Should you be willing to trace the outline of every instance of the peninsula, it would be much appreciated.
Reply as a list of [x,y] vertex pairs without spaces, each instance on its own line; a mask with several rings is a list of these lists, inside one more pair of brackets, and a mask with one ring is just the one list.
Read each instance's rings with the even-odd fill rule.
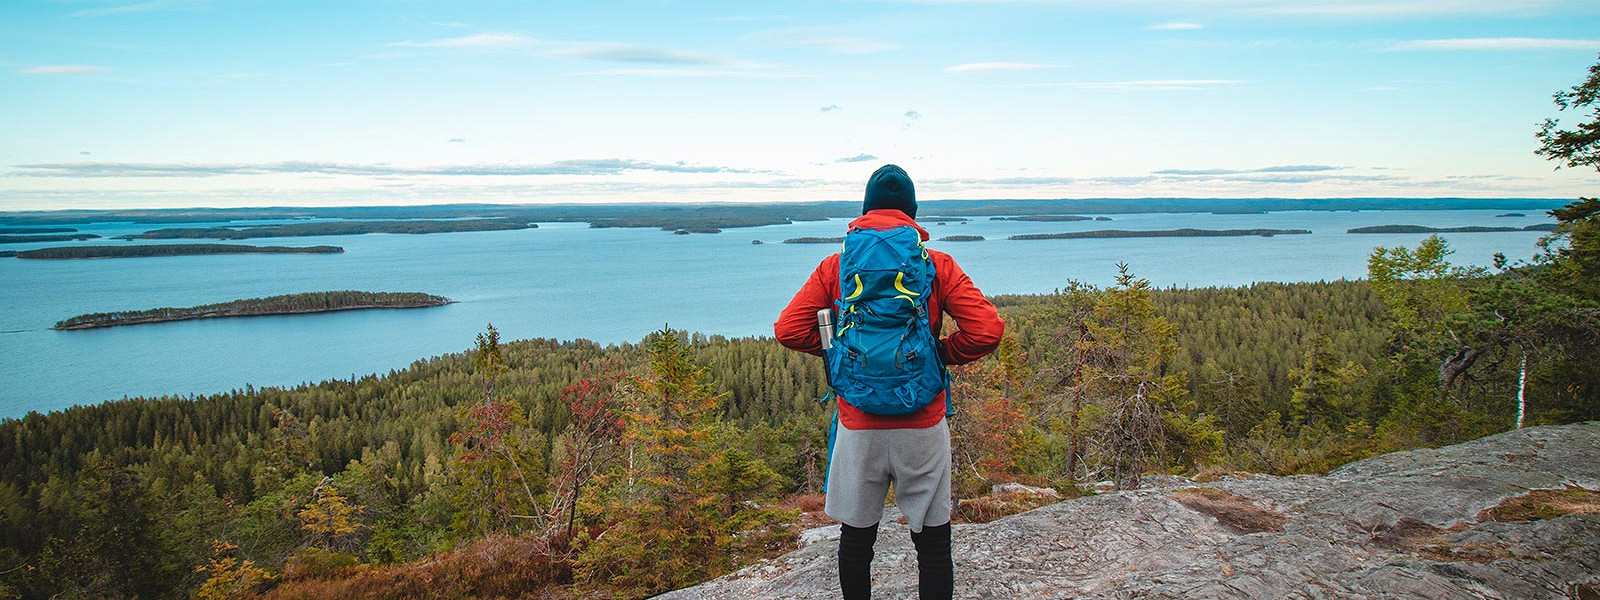
[[1545,223],[1520,227],[1498,226],[1473,226],[1442,228],[1412,225],[1389,225],[1362,227],[1348,229],[1346,233],[1357,234],[1401,234],[1424,233],[1473,233],[1496,232],[1545,231],[1555,231],[1556,223]]
[[167,307],[147,310],[84,314],[57,322],[52,329],[69,330],[224,317],[300,314],[352,310],[388,308],[421,308],[450,304],[454,301],[444,297],[414,292],[368,292],[338,291],[302,293],[232,301],[184,308]]
[[366,234],[371,233],[421,234],[436,233],[491,231],[537,228],[537,224],[511,219],[494,218],[490,219],[438,220],[356,221],[315,222],[271,225],[251,225],[222,227],[157,229],[140,234],[118,236],[118,239],[244,239],[278,237],[295,237]]
[[79,230],[69,227],[24,227],[20,228],[0,227],[0,234],[41,234],[64,233],[75,233]]
[[80,241],[98,238],[102,236],[93,234],[73,233],[63,234],[19,235],[0,235],[0,244],[15,243],[28,243],[74,241]]
[[274,254],[333,254],[345,252],[342,247],[325,245],[302,247],[272,246],[258,246],[234,244],[150,244],[146,245],[107,246],[75,246],[47,248],[17,252],[14,256],[24,259],[75,259],[180,256],[257,253]]
[[1247,229],[1209,230],[1182,228],[1183,229],[1140,231],[1118,230],[1101,230],[1048,234],[1026,234],[1009,236],[1010,240],[1082,239],[1153,237],[1226,237],[1249,236],[1271,237],[1277,235],[1299,235],[1310,234],[1311,230],[1299,229]]

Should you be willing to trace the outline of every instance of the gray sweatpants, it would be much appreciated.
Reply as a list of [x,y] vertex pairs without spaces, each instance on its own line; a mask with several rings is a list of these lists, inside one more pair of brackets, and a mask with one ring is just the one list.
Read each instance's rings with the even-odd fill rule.
[[947,421],[941,420],[937,425],[922,429],[875,429],[853,430],[839,425],[829,469],[825,514],[853,527],[865,528],[881,521],[890,482],[894,483],[895,501],[913,533],[920,533],[925,525],[940,526],[950,522],[951,448]]

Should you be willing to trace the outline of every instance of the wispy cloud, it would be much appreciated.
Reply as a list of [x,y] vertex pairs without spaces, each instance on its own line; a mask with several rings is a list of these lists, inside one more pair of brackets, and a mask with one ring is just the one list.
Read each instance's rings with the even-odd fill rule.
[[832,104],[821,107],[820,110],[822,112],[829,112],[841,110],[844,108],[836,104]]
[[872,54],[896,50],[900,48],[899,44],[874,39],[839,35],[833,32],[820,28],[806,27],[769,30],[750,35],[751,39],[764,42],[813,48],[836,54],[853,55]]
[[381,164],[358,164],[303,161],[288,161],[268,163],[218,163],[214,164],[97,162],[20,164],[13,167],[22,170],[14,174],[29,177],[211,177],[233,175],[289,174],[367,176],[530,176],[553,175],[609,175],[632,171],[675,173],[772,173],[768,171],[691,164],[683,162],[664,163],[626,159],[580,159],[531,164],[486,164],[410,167]]
[[771,72],[741,68],[723,68],[719,69],[668,67],[646,67],[644,68],[628,68],[604,69],[580,73],[580,75],[679,78],[731,78],[735,77],[758,78],[805,78],[810,76],[806,75]]
[[878,160],[878,157],[874,155],[862,153],[855,156],[837,159],[832,162],[836,164],[865,162]]
[[1097,82],[1070,82],[1025,84],[1025,87],[1069,87],[1094,90],[1119,91],[1189,91],[1202,90],[1245,83],[1241,80],[1223,79],[1161,79],[1157,80],[1140,80]]
[[591,43],[564,43],[547,52],[554,55],[595,60],[641,64],[711,65],[728,64],[732,61],[709,55],[674,49],[623,43],[605,42],[593,42]]
[[942,69],[947,72],[970,72],[993,71],[1019,71],[1052,68],[1053,65],[1019,62],[981,62],[977,63],[968,63],[953,65]]
[[105,71],[106,67],[85,65],[45,65],[21,69],[16,72],[23,74],[52,75],[75,74],[90,74]]
[[1447,15],[1522,15],[1537,14],[1562,5],[1578,6],[1582,3],[1566,0],[1528,0],[1516,2],[1507,2],[1503,0],[1228,0],[1225,4],[1233,4],[1251,12],[1290,15],[1363,17],[1376,18],[1409,17]]
[[[1587,8],[1591,4],[1586,0],[1523,0],[1512,2],[1501,0],[1206,0],[1202,3],[1194,0],[1123,0],[1117,4],[1124,6],[1152,8],[1161,10],[1176,9],[1192,10],[1196,5],[1203,5],[1208,11],[1299,16],[1338,16],[1354,18],[1395,18],[1460,15],[1539,15],[1565,7]],[[898,0],[902,2],[921,4],[1038,4],[1083,5],[1085,0]]]
[[1289,173],[1320,172],[1342,170],[1341,167],[1322,165],[1282,165],[1243,170],[1231,169],[1203,169],[1197,170],[1169,169],[1153,171],[1154,174],[1163,175],[1192,175],[1196,176],[1217,175],[1227,175],[1253,173]]
[[97,8],[91,8],[74,11],[70,16],[79,17],[92,17],[109,16],[167,10],[199,8],[211,4],[214,0],[148,0],[139,2],[115,2],[108,6]]
[[486,32],[463,36],[419,41],[411,41],[393,42],[388,45],[398,47],[431,48],[486,49],[496,49],[526,47],[534,43],[534,39],[516,33]]
[[991,186],[996,187],[1039,187],[1087,184],[1100,184],[1120,186],[1134,186],[1154,181],[1158,178],[1151,176],[1138,176],[1116,177],[1110,176],[1092,177],[1042,176],[1022,177],[981,178],[929,178],[923,182],[930,184],[971,187]]
[[1415,40],[1402,42],[1394,46],[1392,50],[1435,51],[1498,51],[1521,50],[1600,50],[1600,39],[1577,39],[1509,37],[1499,38],[1466,38]]
[[1166,31],[1197,30],[1206,27],[1202,24],[1182,22],[1168,22],[1148,26],[1145,28],[1149,30]]
[[752,15],[745,15],[743,16],[731,16],[719,17],[714,20],[721,22],[752,22],[783,21],[788,20],[792,17],[785,15],[764,15],[760,16]]

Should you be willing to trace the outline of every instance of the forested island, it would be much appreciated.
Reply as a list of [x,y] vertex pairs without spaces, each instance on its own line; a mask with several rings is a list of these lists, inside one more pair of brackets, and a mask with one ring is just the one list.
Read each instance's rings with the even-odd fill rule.
[[1471,226],[1440,228],[1412,225],[1388,225],[1361,227],[1348,229],[1346,233],[1357,234],[1403,234],[1426,233],[1473,233],[1496,232],[1540,231],[1545,232],[1554,231],[1557,225],[1553,223],[1542,223],[1522,227],[1496,226]]
[[986,239],[982,236],[974,235],[955,235],[939,238],[938,241],[945,242],[970,242],[983,241]]
[[846,238],[842,237],[803,237],[786,239],[781,243],[790,244],[835,244],[842,243]]
[[1048,222],[1072,222],[1093,220],[1093,218],[1084,216],[1074,215],[1023,215],[1021,216],[1003,216],[991,217],[991,220],[998,221]]
[[18,228],[0,227],[0,235],[25,234],[42,234],[65,233],[73,233],[78,231],[77,229],[68,227],[26,227]]
[[511,230],[537,228],[536,224],[516,220],[495,218],[491,219],[387,221],[348,221],[239,226],[235,227],[179,228],[161,229],[118,237],[129,240],[150,239],[245,239],[279,237],[298,237],[369,234],[373,233],[420,234]]
[[1271,237],[1277,235],[1301,235],[1310,234],[1311,230],[1297,229],[1249,229],[1209,230],[1185,228],[1170,230],[1131,231],[1127,230],[1102,230],[1048,234],[1025,234],[1009,236],[1010,240],[1090,239],[1111,238],[1164,237],[1226,237],[1249,236]]
[[0,244],[49,242],[78,241],[100,238],[101,236],[94,234],[75,233],[77,234],[52,234],[30,235],[0,235]]
[[240,245],[236,244],[149,244],[145,245],[105,246],[74,246],[47,248],[16,252],[14,256],[24,259],[79,259],[178,256],[261,253],[268,254],[333,254],[345,252],[343,247],[325,245],[302,247]]
[[447,298],[423,293],[407,292],[369,292],[341,291],[302,293],[232,301],[184,308],[165,308],[80,315],[56,323],[52,329],[70,330],[224,317],[298,314],[367,309],[418,308],[446,305],[454,301]]

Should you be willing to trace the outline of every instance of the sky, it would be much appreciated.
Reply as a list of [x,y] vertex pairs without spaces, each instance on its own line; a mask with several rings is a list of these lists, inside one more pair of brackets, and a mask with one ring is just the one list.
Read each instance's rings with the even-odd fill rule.
[[0,210],[485,203],[711,202],[857,200],[869,174],[881,164],[896,163],[911,173],[920,199],[1223,197],[1477,197],[1566,198],[1596,194],[1600,173],[1562,168],[1535,155],[1535,132],[1546,117],[1572,123],[1589,115],[1559,112],[1551,96],[1581,82],[1600,55],[1600,3],[1592,0],[840,0],[709,2],[661,0],[5,0],[0,3]]

